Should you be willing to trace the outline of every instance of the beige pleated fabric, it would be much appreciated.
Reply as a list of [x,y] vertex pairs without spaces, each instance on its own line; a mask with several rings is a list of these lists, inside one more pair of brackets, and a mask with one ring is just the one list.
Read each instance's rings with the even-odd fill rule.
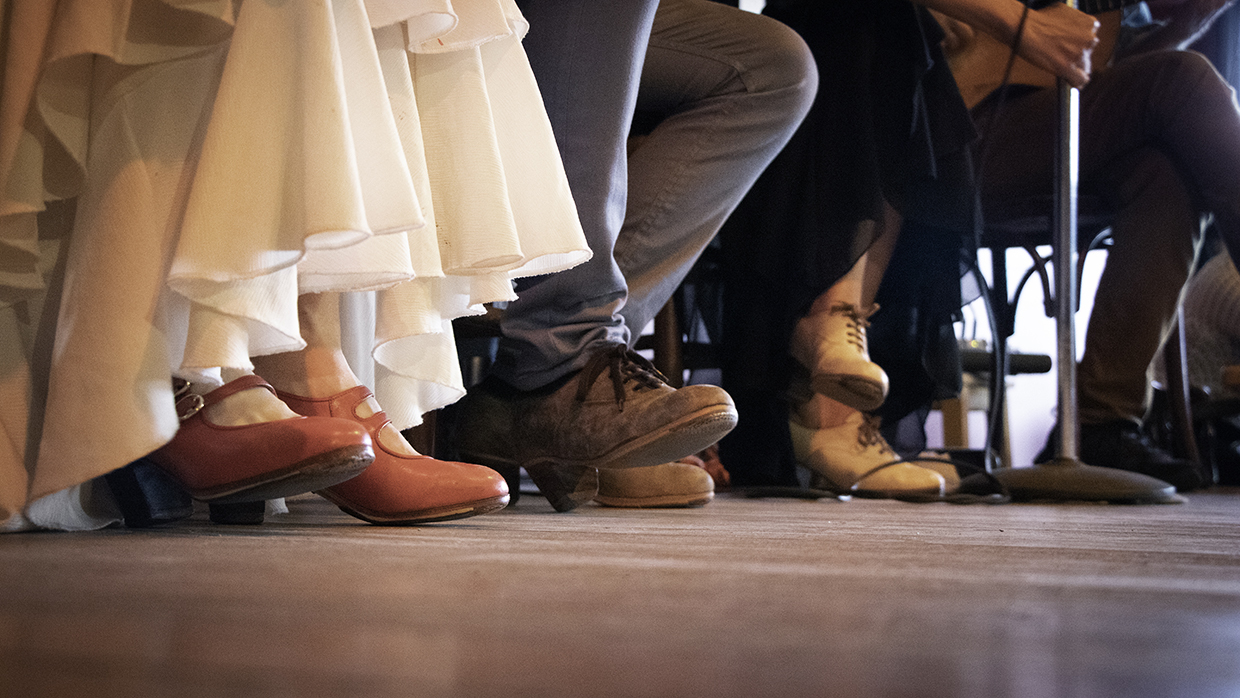
[[[296,297],[307,292],[349,292],[343,324],[351,334],[359,376],[373,376],[378,399],[401,429],[464,395],[449,320],[482,310],[482,303],[511,299],[514,276],[564,270],[589,256],[542,104],[520,42],[527,26],[511,0],[290,0],[279,3],[220,0],[61,0],[54,15],[14,3],[6,38],[6,66],[28,54],[32,42],[46,47],[47,62],[26,71],[30,109],[11,104],[8,74],[0,118],[3,199],[0,232],[5,361],[4,396],[26,391],[25,410],[0,411],[8,450],[0,454],[0,518],[10,527],[93,528],[117,517],[92,479],[159,448],[177,429],[169,374],[218,381],[220,368],[251,368],[251,356],[301,349]],[[63,287],[54,324],[31,313],[41,288],[60,289],[31,219],[47,200],[77,195],[77,212],[63,265]],[[25,37],[38,34],[16,22],[45,28],[41,43]],[[50,336],[48,357],[34,347]]]

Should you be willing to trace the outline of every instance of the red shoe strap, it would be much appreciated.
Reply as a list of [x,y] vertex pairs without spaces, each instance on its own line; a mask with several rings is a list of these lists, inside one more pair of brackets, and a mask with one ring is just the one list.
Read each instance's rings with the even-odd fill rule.
[[204,395],[205,406],[210,406],[234,394],[247,389],[258,387],[262,387],[270,391],[274,396],[278,392],[266,381],[258,375],[249,374],[240,377]]
[[207,407],[217,403],[238,392],[255,387],[263,387],[275,394],[275,389],[258,375],[248,374],[234,380],[203,395],[192,392],[190,383],[181,379],[173,379],[175,408],[180,421],[183,422],[198,414]]
[[276,395],[294,411],[305,416],[332,416],[354,420],[364,425],[370,431],[376,434],[390,420],[382,409],[368,417],[362,418],[357,413],[357,406],[374,395],[366,386],[356,386],[329,397],[319,398],[312,398],[295,395],[281,391],[276,391]]

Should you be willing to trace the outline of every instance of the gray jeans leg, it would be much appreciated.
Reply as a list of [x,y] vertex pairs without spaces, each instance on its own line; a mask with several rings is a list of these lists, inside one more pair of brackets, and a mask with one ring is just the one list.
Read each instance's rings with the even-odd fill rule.
[[626,298],[626,285],[612,252],[625,213],[627,171],[625,144],[630,127],[640,74],[657,0],[521,0],[517,3],[532,25],[524,45],[543,96],[593,259],[561,273],[520,280],[517,285],[518,298],[506,309],[495,375],[519,389],[534,389],[581,368],[597,346],[627,342],[630,335],[619,312]]
[[637,100],[638,117],[650,116],[658,125],[631,144],[628,165],[628,207],[614,254],[628,285],[629,297],[621,312],[633,336],[640,332],[672,295],[702,251],[763,170],[787,142],[807,112],[817,88],[817,71],[811,54],[799,35],[775,20],[705,0],[662,0],[656,13]]

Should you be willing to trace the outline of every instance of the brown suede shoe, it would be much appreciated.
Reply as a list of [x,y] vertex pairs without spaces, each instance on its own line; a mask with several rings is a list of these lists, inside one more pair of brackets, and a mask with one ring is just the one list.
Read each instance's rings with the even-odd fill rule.
[[[495,467],[524,467],[555,507],[563,512],[589,500],[582,491],[573,497],[562,497],[563,492],[547,492],[542,482],[572,482],[575,490],[589,477],[588,469],[645,467],[674,461],[712,445],[735,426],[738,414],[729,394],[716,386],[698,385],[672,389],[649,362],[620,344],[596,353],[582,371],[537,391],[518,391],[492,377],[473,389],[461,403],[459,452],[463,459]],[[551,467],[557,476],[539,478]]]

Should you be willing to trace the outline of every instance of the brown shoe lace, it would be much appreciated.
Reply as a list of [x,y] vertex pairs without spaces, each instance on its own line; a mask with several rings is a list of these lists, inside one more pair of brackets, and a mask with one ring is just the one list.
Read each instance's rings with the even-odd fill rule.
[[860,487],[860,483],[870,476],[880,471],[906,462],[892,450],[879,430],[879,418],[863,413],[863,421],[858,430],[858,443],[864,447],[876,446],[880,449],[880,453],[890,456],[891,460],[872,468],[856,477],[851,485],[845,489],[849,493],[857,491]]
[[644,389],[656,389],[668,384],[667,378],[646,359],[622,344],[617,344],[594,355],[582,370],[582,376],[576,396],[577,401],[585,401],[591,387],[602,372],[608,370],[616,401],[620,411],[624,409],[626,391],[625,384],[631,381],[635,383],[634,392]]
[[866,414],[863,417],[863,421],[858,430],[858,441],[860,445],[864,447],[877,446],[881,453],[897,456],[880,432],[880,418]]

